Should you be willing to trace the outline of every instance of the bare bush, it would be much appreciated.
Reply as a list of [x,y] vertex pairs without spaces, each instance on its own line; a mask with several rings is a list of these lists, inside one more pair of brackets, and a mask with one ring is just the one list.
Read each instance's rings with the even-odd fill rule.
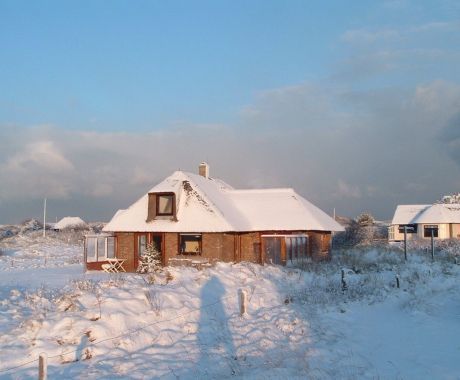
[[376,222],[374,218],[371,214],[366,212],[359,215],[356,219],[349,222],[344,232],[337,233],[334,237],[333,242],[333,246],[340,248],[350,248],[360,246],[367,246],[375,244],[378,241],[387,241],[388,237],[388,229],[386,224],[381,222]]
[[81,229],[66,229],[59,231],[54,232],[54,237],[59,240],[69,244],[78,245],[83,245],[83,243],[85,239],[85,235],[89,233],[91,231],[87,229],[83,229],[79,228]]
[[144,291],[144,293],[147,301],[153,311],[158,315],[160,315],[162,308],[162,302],[158,293],[154,288],[150,288]]
[[76,279],[78,280],[74,280],[70,281],[71,287],[79,291],[86,291],[91,293],[95,293],[96,289],[99,285],[97,281],[91,280],[86,280]]
[[47,315],[50,311],[54,311],[56,307],[56,300],[60,297],[62,293],[57,290],[50,289],[44,286],[43,286],[34,291],[25,293],[24,298],[26,304],[31,310],[33,315],[41,317],[45,319]]

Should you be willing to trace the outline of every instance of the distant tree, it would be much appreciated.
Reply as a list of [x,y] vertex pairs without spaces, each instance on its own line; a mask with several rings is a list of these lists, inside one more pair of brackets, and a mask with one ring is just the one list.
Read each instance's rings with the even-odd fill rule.
[[454,193],[452,194],[446,195],[442,197],[440,201],[436,202],[438,203],[451,204],[460,204],[460,193]]
[[364,212],[357,217],[356,222],[361,226],[371,226],[375,223],[375,219],[374,218],[370,213],[366,212]]
[[334,238],[336,246],[341,247],[352,247],[362,245],[367,245],[372,244],[373,240],[374,240],[376,228],[375,227],[375,219],[370,213],[366,212],[361,214],[354,220],[352,220],[346,228],[345,231],[339,234]]

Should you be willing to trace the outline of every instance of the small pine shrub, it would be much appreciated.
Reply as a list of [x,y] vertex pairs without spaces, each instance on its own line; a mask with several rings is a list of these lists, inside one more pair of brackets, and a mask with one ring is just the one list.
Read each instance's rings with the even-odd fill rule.
[[161,267],[161,254],[156,247],[155,243],[148,243],[146,249],[140,260],[138,271],[140,273],[150,273],[158,271]]

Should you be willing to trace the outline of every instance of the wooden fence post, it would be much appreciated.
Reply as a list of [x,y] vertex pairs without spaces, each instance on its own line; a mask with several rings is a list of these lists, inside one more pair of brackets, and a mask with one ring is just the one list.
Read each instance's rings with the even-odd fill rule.
[[245,313],[246,315],[247,307],[247,293],[245,290],[239,289],[239,300],[240,316],[243,316]]
[[47,354],[45,353],[41,353],[39,356],[39,380],[47,380]]
[[342,291],[346,291],[348,288],[346,280],[345,269],[341,269],[341,279],[342,287]]

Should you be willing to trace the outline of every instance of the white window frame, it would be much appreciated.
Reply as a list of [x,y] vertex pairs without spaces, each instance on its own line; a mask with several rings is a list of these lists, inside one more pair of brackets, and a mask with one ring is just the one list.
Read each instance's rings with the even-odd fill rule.
[[[87,235],[85,242],[85,259],[86,263],[104,262],[109,258],[108,253],[108,239],[114,239],[113,250],[114,250],[113,255],[113,259],[115,256],[115,251],[116,247],[115,236],[109,235]],[[93,254],[90,256],[88,250],[88,245],[87,243],[89,239],[95,239],[94,250]],[[99,242],[104,238],[104,248],[102,254],[99,251]],[[87,260],[90,258],[91,257],[91,260]]]

